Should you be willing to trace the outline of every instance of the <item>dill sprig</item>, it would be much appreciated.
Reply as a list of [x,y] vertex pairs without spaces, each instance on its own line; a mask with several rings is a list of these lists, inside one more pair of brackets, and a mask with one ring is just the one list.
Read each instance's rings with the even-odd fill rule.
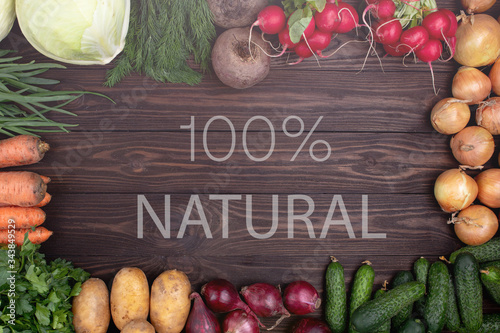
[[207,72],[209,68],[212,41],[216,35],[212,16],[206,0],[151,0],[147,1],[133,0],[131,4],[130,23],[124,49],[114,64],[115,66],[107,72],[105,85],[110,87],[115,85],[133,72],[141,73],[159,82],[185,83],[191,85],[200,84],[203,74],[189,67],[187,60],[192,55],[195,63],[199,65],[202,72]]
[[56,112],[76,116],[73,112],[65,110],[64,107],[84,94],[91,94],[107,98],[107,96],[97,93],[82,91],[52,91],[40,86],[48,86],[58,84],[58,80],[43,78],[37,76],[53,68],[65,69],[61,64],[45,63],[36,63],[32,61],[28,63],[16,63],[23,57],[4,57],[14,51],[0,50],[0,133],[9,136],[23,134],[36,135],[36,133],[59,132],[69,132],[68,127],[73,127],[79,125],[56,122],[47,118],[47,113]]

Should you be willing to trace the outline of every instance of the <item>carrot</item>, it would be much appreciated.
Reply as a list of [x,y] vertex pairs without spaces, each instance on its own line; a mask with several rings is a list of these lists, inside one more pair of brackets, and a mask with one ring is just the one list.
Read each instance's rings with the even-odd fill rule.
[[20,135],[6,139],[0,141],[0,168],[33,164],[38,162],[43,158],[45,153],[50,149],[49,145],[37,137],[29,135]]
[[45,184],[47,184],[51,182],[51,178],[46,176],[40,175],[40,176]]
[[20,246],[23,244],[24,240],[25,233],[28,232],[28,237],[32,243],[36,244],[40,244],[48,239],[54,232],[50,231],[43,227],[38,227],[33,231],[30,229],[16,229],[0,230],[0,244],[9,244],[9,242],[12,238],[16,245]]
[[33,172],[21,171],[12,171],[10,172],[0,172],[0,205],[28,207],[36,206],[38,204],[44,199],[47,186],[39,175]]
[[51,200],[52,196],[47,192],[46,191],[44,199],[41,202],[34,206],[32,207],[43,207],[47,205]]
[[34,226],[38,226],[44,223],[46,216],[45,212],[41,208],[27,207],[20,207],[11,206],[7,207],[0,207],[0,229],[7,229],[12,228],[14,225],[16,229],[20,229],[29,228]]

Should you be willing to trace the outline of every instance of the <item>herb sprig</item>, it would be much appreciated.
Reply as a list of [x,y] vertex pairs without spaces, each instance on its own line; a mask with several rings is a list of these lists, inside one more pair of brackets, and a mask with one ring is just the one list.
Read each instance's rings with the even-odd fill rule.
[[190,56],[194,55],[194,62],[199,65],[202,72],[208,72],[210,63],[211,43],[216,34],[212,16],[206,0],[152,0],[146,1],[132,0],[131,5],[130,23],[124,50],[115,63],[115,67],[108,71],[105,84],[110,87],[115,85],[133,72],[141,73],[159,82],[185,83],[192,85],[200,83],[203,74],[189,67],[187,60]]
[[[71,299],[80,293],[82,283],[90,277],[89,273],[80,268],[74,268],[71,262],[58,258],[48,263],[43,254],[37,251],[41,247],[30,242],[26,235],[24,243],[20,248],[16,247],[15,252],[10,252],[4,248],[0,249],[0,332],[7,333],[59,332],[64,333],[75,332],[72,322]],[[12,317],[9,307],[11,300],[15,301],[15,313]],[[12,261],[14,257],[15,263],[12,267]],[[14,289],[10,286],[14,284]]]

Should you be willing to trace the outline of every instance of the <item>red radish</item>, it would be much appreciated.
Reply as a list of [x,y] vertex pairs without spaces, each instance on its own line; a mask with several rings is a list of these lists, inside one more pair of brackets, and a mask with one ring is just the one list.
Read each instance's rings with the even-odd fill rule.
[[431,73],[434,92],[437,95],[435,88],[434,80],[434,76],[431,62],[437,60],[441,55],[443,50],[442,45],[440,41],[436,39],[429,39],[429,41],[419,50],[415,52],[418,59],[424,62],[428,63]]
[[230,282],[224,279],[215,279],[202,286],[201,290],[201,294],[204,298],[207,306],[216,313],[227,312],[239,309],[243,310],[248,314],[255,317],[259,324],[263,326],[252,311],[247,304],[242,301],[238,294],[236,287]]
[[383,44],[392,44],[397,42],[400,38],[401,34],[403,30],[399,19],[393,18],[383,19],[373,24],[372,28],[374,31],[374,41]]
[[359,26],[359,16],[356,10],[353,6],[346,3],[339,3],[338,7],[339,11],[340,23],[333,32],[338,33],[346,33]]
[[266,7],[259,12],[257,20],[252,24],[251,29],[255,26],[259,26],[262,32],[269,34],[276,34],[283,29],[286,23],[286,17],[284,12],[282,8],[276,5],[272,5]]
[[313,312],[319,308],[321,304],[321,299],[316,289],[309,282],[305,281],[294,281],[285,288],[283,297],[285,306],[288,311],[293,314],[302,315],[308,314]]
[[312,35],[312,36],[304,42],[308,43],[313,52],[317,53],[320,57],[326,57],[322,55],[322,50],[326,49],[329,45],[331,41],[332,35],[332,33],[327,32],[323,32],[319,30],[316,30]]
[[288,25],[286,25],[285,28],[280,31],[278,35],[279,41],[282,47],[282,52],[277,55],[272,57],[277,57],[281,56],[288,50],[293,50],[297,44],[292,42],[290,38]]
[[313,54],[313,52],[307,44],[305,40],[302,40],[298,43],[297,43],[293,50],[299,58],[300,59],[293,63],[290,63],[290,65],[295,65],[301,62],[305,59],[311,57]]
[[402,56],[406,54],[406,52],[402,51],[402,48],[401,48],[399,43],[398,42],[393,44],[387,45],[389,44],[383,44],[383,47],[384,49],[389,55],[397,57]]
[[322,12],[317,11],[314,16],[316,24],[317,29],[323,32],[333,32],[340,23],[340,17],[339,19],[338,9],[337,5],[328,2]]
[[226,315],[224,319],[222,325],[223,329],[223,333],[260,333],[258,321],[254,317],[250,316],[242,310],[234,310]]
[[314,318],[302,318],[301,320],[294,325],[292,333],[331,333],[331,331],[326,323],[321,320]]
[[290,317],[290,314],[284,305],[281,294],[278,288],[268,283],[256,283],[242,288],[240,292],[247,303],[257,316],[266,317],[281,316],[269,330],[273,329],[275,327],[285,318]]
[[422,26],[428,31],[430,38],[435,39],[441,40],[445,40],[445,33],[450,29],[451,23],[450,19],[447,14],[441,11],[437,11],[429,14],[424,18],[422,22]]
[[193,292],[190,296],[190,299],[194,299],[193,305],[190,311],[186,324],[185,333],[220,333],[221,331],[220,325],[218,321],[213,312],[208,309],[204,303],[201,297],[197,292]]
[[413,52],[419,50],[426,44],[429,39],[429,35],[427,31],[424,27],[420,26],[416,26],[403,31],[400,37],[399,49],[404,53]]
[[369,1],[368,5],[365,9],[363,15],[364,15],[369,11],[374,18],[378,20],[378,19],[382,19],[391,18],[394,16],[396,9],[395,3],[391,0],[379,0],[375,1]]
[[442,8],[444,9],[439,9],[438,11],[443,13],[447,15],[449,17],[450,21],[450,26],[448,30],[444,32],[445,37],[454,37],[456,33],[458,26],[458,22],[456,17],[454,13],[448,9]]
[[[311,36],[314,32],[316,28],[316,24],[314,16],[313,16],[307,27],[305,28],[303,32],[300,40],[303,40],[305,35],[305,38],[307,38]],[[286,25],[289,29],[290,27],[289,20],[293,13],[291,14],[289,18]]]

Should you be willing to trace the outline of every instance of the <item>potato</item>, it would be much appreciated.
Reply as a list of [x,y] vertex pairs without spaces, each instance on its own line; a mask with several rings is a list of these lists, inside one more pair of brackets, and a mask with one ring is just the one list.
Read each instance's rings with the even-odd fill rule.
[[151,288],[151,293],[150,306],[151,310],[150,317],[151,322],[158,333],[178,333],[182,331],[186,323],[190,311],[191,301],[189,297],[191,293],[191,284],[186,274],[182,271],[175,270],[168,270],[159,275],[154,281]]
[[76,333],[106,333],[110,322],[110,315],[109,294],[107,286],[101,279],[95,278],[90,278],[82,284],[80,294],[73,299],[72,307],[73,317],[73,323]]
[[215,24],[220,27],[228,29],[229,28],[250,26],[257,18],[259,12],[269,4],[268,0],[207,0],[209,8],[213,15]]
[[149,287],[146,275],[141,269],[134,267],[124,267],[115,276],[112,283],[110,299],[111,310],[111,314],[116,327],[120,330],[129,322],[135,319],[147,319],[149,311]]
[[[233,28],[225,31],[218,37],[213,47],[211,55],[213,69],[219,79],[226,85],[238,89],[243,89],[248,88],[262,81],[268,74],[270,70],[270,57],[265,54],[260,48],[270,53],[269,45],[264,41],[256,30],[252,31],[252,54],[249,53],[248,40],[250,33],[250,28]],[[257,43],[258,47],[253,43]]]
[[153,326],[147,321],[143,319],[137,319],[131,321],[125,325],[123,329],[122,328],[121,333],[155,333],[155,330]]

